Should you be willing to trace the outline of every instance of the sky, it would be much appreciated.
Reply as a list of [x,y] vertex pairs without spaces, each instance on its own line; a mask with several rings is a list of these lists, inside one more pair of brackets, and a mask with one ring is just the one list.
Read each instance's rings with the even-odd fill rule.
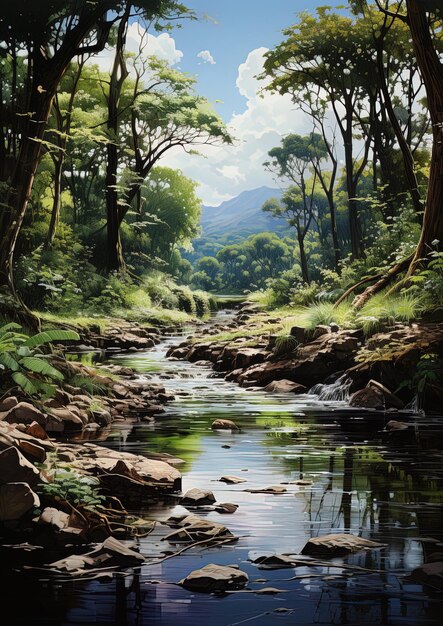
[[[291,132],[304,134],[312,130],[309,121],[292,103],[290,97],[266,93],[263,98],[257,94],[264,84],[254,77],[262,70],[263,54],[282,40],[282,30],[296,22],[296,13],[305,10],[314,11],[317,6],[324,6],[325,0],[184,0],[185,5],[194,10],[200,19],[196,21],[184,21],[181,28],[174,28],[170,33],[152,34],[149,38],[149,52],[167,60],[174,67],[196,76],[198,93],[207,98],[222,117],[236,139],[232,147],[205,147],[203,156],[188,155],[182,150],[168,154],[162,161],[162,165],[178,168],[198,183],[197,193],[205,205],[216,205],[246,190],[266,185],[275,187],[276,183],[262,166],[270,149],[279,144],[282,137]],[[136,24],[132,24],[128,34],[127,47],[136,50],[138,34]]]

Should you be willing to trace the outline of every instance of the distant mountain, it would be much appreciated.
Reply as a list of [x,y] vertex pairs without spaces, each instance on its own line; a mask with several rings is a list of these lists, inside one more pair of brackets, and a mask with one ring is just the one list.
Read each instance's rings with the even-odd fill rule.
[[262,211],[261,208],[265,201],[273,197],[280,199],[283,193],[280,189],[263,186],[259,188],[242,192],[236,197],[222,203],[218,207],[208,206],[203,206],[201,222],[202,230],[202,237],[206,238],[221,237],[245,238],[253,234],[265,231],[280,233],[287,228],[285,220],[276,218],[269,214]]

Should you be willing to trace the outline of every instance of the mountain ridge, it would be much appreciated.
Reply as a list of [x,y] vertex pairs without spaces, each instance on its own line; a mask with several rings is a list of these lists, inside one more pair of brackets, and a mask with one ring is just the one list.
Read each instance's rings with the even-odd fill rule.
[[265,186],[244,191],[229,200],[223,202],[216,207],[212,206],[203,206],[201,219],[202,237],[214,237],[232,234],[237,236],[242,235],[247,236],[265,231],[274,232],[280,232],[287,227],[285,220],[273,216],[262,211],[263,202],[273,197],[280,199],[283,194],[282,190]]

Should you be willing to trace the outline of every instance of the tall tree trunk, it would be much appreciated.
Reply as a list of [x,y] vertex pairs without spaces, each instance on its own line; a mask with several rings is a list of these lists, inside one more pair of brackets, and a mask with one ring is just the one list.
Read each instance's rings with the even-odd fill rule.
[[117,147],[115,143],[108,143],[107,148],[106,187],[107,228],[107,271],[122,271],[125,267],[123,256],[120,231],[120,226],[121,222],[119,214],[118,195],[116,187],[117,179],[118,157]]
[[53,203],[51,213],[51,217],[45,244],[45,248],[48,249],[52,247],[55,237],[58,224],[61,206],[61,201],[62,181],[64,158],[63,153],[60,152],[55,163],[54,182],[54,190]]
[[355,179],[353,155],[352,144],[353,146],[352,129],[352,115],[347,121],[346,135],[344,139],[346,178],[346,189],[348,197],[348,213],[349,231],[351,246],[351,254],[353,259],[358,259],[363,257],[364,253],[361,224],[358,212],[357,187],[357,182]]
[[302,234],[298,233],[298,240],[300,256],[300,262],[302,274],[302,278],[305,283],[310,283],[308,266],[307,259],[304,242],[304,238]]
[[[381,37],[376,41],[377,53],[378,78],[380,85],[380,104],[384,106],[402,154],[405,175],[414,209],[420,221],[423,209],[423,205],[416,176],[414,159],[410,145],[404,135],[397,117],[389,91],[384,68],[383,57],[383,43],[388,31],[387,27],[383,26],[381,33]],[[391,172],[392,177],[395,172]]]
[[37,78],[34,82],[29,110],[33,112],[24,125],[21,148],[12,180],[8,201],[9,206],[8,215],[4,223],[4,231],[0,244],[0,285],[7,288],[22,310],[23,321],[30,327],[38,326],[37,320],[26,307],[16,291],[13,272],[14,254],[18,238],[25,216],[35,177],[40,155],[41,142],[50,112],[55,88],[40,92],[36,87],[41,84],[37,70],[36,72]]
[[419,263],[429,252],[437,246],[439,250],[443,250],[443,66],[433,42],[425,9],[417,0],[406,0],[408,21],[418,65],[426,90],[428,106],[432,124],[433,134],[433,143],[426,203],[420,239],[407,275],[412,275]]
[[336,216],[336,209],[334,200],[333,193],[327,193],[328,205],[329,206],[330,218],[331,233],[333,242],[334,254],[334,266],[336,271],[340,270],[341,251],[338,236]]
[[107,271],[125,271],[125,266],[121,243],[120,226],[124,213],[119,204],[119,194],[117,189],[118,169],[119,108],[119,104],[123,85],[128,75],[124,54],[128,22],[130,13],[131,3],[128,3],[118,27],[116,46],[113,66],[110,77],[108,101],[108,119],[107,123],[108,135],[106,173],[106,200],[107,222]]

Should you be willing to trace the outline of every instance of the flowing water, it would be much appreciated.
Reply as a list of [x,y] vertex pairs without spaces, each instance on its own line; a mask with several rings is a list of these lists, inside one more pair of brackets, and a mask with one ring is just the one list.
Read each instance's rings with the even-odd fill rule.
[[[240,508],[232,515],[202,510],[198,514],[226,525],[240,540],[217,548],[198,547],[157,565],[145,565],[138,572],[99,581],[55,583],[47,579],[34,579],[23,590],[24,603],[15,603],[15,618],[10,624],[66,625],[107,624],[186,626],[345,624],[401,624],[419,626],[442,623],[443,595],[408,581],[407,575],[438,549],[438,542],[443,540],[443,471],[437,438],[441,436],[441,422],[431,423],[419,417],[418,434],[398,433],[388,442],[381,435],[385,419],[373,413],[356,413],[331,394],[295,396],[244,390],[214,374],[209,367],[165,359],[167,348],[182,341],[175,335],[148,352],[122,355],[113,361],[130,367],[164,385],[176,398],[153,424],[117,425],[104,445],[147,456],[165,452],[182,459],[183,491],[195,487],[212,489],[218,502],[235,502]],[[334,567],[300,567],[289,569],[261,570],[248,559],[251,555],[269,553],[299,553],[308,539],[332,532],[350,532],[386,544],[383,548],[333,561]],[[219,596],[189,592],[175,584],[190,572],[209,563],[235,564],[249,575],[249,590],[274,587],[284,591],[273,596],[242,592]],[[152,535],[137,542],[141,553],[149,557],[162,551],[179,549],[160,540],[171,530],[159,523]],[[160,522],[172,515],[188,513],[182,506],[164,503],[146,512],[146,516]],[[287,492],[282,495],[252,494],[244,489],[290,483],[302,479],[306,484],[286,484]],[[211,423],[218,418],[233,419],[241,428],[241,432],[211,431]],[[217,480],[224,474],[245,478],[248,482],[229,486]],[[340,564],[361,566],[372,572],[340,568]]]

